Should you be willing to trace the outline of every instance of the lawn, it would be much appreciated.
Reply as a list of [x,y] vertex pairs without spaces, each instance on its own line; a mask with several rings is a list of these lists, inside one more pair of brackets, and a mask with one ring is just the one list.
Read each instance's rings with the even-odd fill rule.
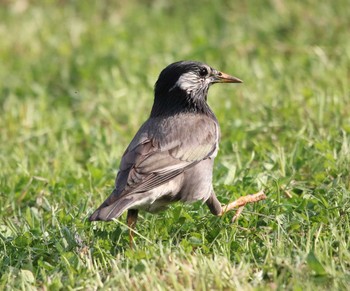
[[[0,290],[165,290],[283,290],[347,290],[350,282],[350,6],[347,0],[327,1],[258,1],[169,1],[38,1],[19,0],[0,2]],[[265,189],[269,199],[246,207],[238,222],[231,224],[232,213],[220,218],[211,215],[206,205],[196,203],[191,205],[175,204],[166,211],[156,215],[140,212],[134,250],[130,250],[124,214],[117,222],[89,224],[87,217],[111,193],[121,156],[135,133],[148,116],[152,105],[154,84],[160,71],[169,63],[183,59],[199,60],[245,81],[239,85],[215,85],[209,90],[208,102],[220,121],[222,136],[214,170],[214,187],[220,201],[226,203],[246,194]]]

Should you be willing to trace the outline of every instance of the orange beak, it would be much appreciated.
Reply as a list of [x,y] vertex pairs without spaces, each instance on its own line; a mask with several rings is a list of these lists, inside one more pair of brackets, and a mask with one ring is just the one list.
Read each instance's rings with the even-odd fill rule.
[[234,77],[225,73],[217,71],[217,72],[213,77],[215,78],[213,82],[214,83],[243,83],[243,81],[236,77]]

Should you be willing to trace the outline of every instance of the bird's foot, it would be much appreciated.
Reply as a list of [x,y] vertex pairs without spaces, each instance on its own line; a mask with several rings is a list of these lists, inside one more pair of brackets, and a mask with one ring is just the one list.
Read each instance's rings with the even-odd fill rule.
[[233,209],[238,208],[235,214],[232,219],[232,223],[233,222],[238,219],[243,210],[245,205],[249,203],[252,203],[267,199],[267,197],[262,189],[261,191],[255,194],[254,194],[243,196],[232,202],[226,205],[223,205],[222,208],[221,213],[218,215],[221,216],[229,211]]

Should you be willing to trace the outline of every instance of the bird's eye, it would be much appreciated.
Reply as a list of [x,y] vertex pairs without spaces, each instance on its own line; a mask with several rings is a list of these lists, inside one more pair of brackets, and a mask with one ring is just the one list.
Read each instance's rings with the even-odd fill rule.
[[200,76],[205,77],[203,76],[207,76],[208,72],[207,68],[203,67],[204,68],[201,68],[199,72]]

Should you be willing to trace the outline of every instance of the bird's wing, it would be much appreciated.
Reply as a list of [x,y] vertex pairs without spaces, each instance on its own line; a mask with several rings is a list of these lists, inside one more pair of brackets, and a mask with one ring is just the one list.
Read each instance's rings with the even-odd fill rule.
[[216,121],[206,116],[202,116],[187,114],[181,117],[179,116],[162,119],[156,118],[151,118],[142,126],[125,152],[120,165],[120,170],[117,176],[114,191],[90,218],[90,220],[109,220],[120,215],[123,211],[133,204],[137,195],[151,190],[169,181],[197,163],[207,158],[215,157],[218,149],[219,128]]
[[183,118],[169,118],[160,121],[156,119],[150,119],[140,130],[140,137],[137,135],[124,154],[121,163],[119,172],[116,181],[116,185],[117,193],[122,196],[132,193],[142,193],[150,190],[167,182],[198,162],[211,156],[217,152],[218,142],[218,127],[213,119],[207,117],[192,115]]

